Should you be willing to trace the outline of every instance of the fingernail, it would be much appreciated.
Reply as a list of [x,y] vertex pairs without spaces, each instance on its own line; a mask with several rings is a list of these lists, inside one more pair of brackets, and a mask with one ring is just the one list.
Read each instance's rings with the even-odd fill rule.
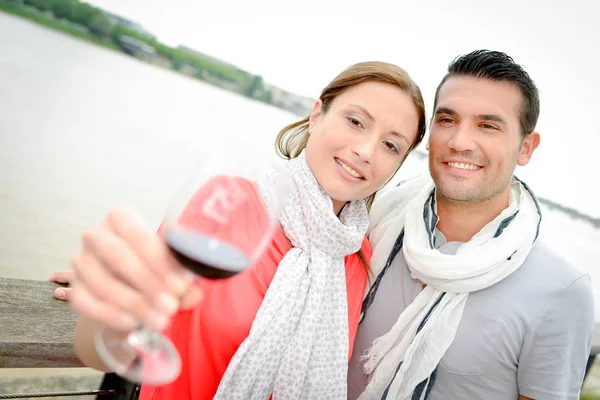
[[138,320],[136,318],[129,314],[123,313],[120,317],[120,321],[124,328],[128,329],[132,329],[136,328],[139,324]]
[[183,293],[187,287],[189,283],[182,277],[178,275],[174,274],[172,274],[167,276],[166,281],[167,286],[176,293],[179,294]]
[[149,326],[150,328],[161,331],[165,328],[168,322],[168,318],[167,317],[152,310],[150,310],[146,315],[146,322]]
[[64,289],[58,288],[55,291],[55,297],[57,297],[59,299],[65,299],[66,295],[66,291]]
[[172,296],[166,293],[161,293],[157,296],[155,304],[158,310],[166,314],[171,315],[176,311],[179,305],[176,299]]
[[181,304],[181,308],[188,309],[194,307],[202,300],[203,296],[203,292],[197,288],[194,288],[191,292],[184,297]]
[[188,283],[192,282],[196,279],[196,275],[195,273],[187,269],[182,272],[184,278]]

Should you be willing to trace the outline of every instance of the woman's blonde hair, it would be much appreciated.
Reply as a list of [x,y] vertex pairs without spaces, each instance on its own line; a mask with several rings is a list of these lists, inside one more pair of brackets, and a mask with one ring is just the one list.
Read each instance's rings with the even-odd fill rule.
[[[425,134],[426,126],[426,118],[424,102],[418,85],[413,81],[405,70],[393,64],[382,62],[363,62],[352,65],[346,69],[335,78],[324,88],[319,97],[322,102],[322,113],[325,114],[336,97],[350,88],[361,83],[370,81],[387,83],[396,86],[411,96],[419,117],[418,131],[416,139],[409,149],[398,167],[399,168],[408,154],[421,143]],[[306,147],[309,137],[308,131],[310,115],[285,127],[277,135],[275,144],[277,153],[284,159],[291,159],[297,157]],[[365,199],[368,209],[372,205],[376,192]]]

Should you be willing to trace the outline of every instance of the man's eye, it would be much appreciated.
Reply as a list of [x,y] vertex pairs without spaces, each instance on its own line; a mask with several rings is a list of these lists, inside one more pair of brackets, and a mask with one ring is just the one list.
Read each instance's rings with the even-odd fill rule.
[[482,124],[482,126],[484,129],[497,130],[499,129],[495,126],[490,124]]

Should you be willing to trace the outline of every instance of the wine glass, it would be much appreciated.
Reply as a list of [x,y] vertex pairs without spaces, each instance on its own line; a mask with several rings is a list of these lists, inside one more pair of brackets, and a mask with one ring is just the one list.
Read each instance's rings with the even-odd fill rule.
[[[199,277],[210,279],[226,279],[243,271],[259,258],[267,245],[271,242],[273,233],[279,228],[279,216],[287,200],[291,186],[291,178],[281,163],[277,163],[274,158],[258,157],[249,145],[207,155],[193,172],[189,180],[176,196],[168,211],[160,230],[171,252],[180,263]],[[158,332],[143,327],[130,333],[126,333],[106,328],[99,329],[95,337],[96,347],[104,362],[117,374],[131,381],[156,385],[170,383],[179,376],[181,369],[181,359],[172,342]]]

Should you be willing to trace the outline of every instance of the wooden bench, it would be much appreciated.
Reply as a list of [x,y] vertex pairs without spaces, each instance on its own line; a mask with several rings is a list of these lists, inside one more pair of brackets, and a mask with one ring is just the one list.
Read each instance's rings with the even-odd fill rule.
[[[0,368],[64,368],[83,367],[75,353],[73,344],[74,338],[74,330],[77,319],[76,315],[65,302],[55,299],[53,293],[58,284],[50,282],[0,278]],[[64,396],[94,395],[99,399],[130,400],[136,395],[134,385],[112,374],[106,374],[102,380],[100,387],[70,392]],[[8,384],[0,383],[0,399],[4,391]],[[31,396],[39,393],[27,393]]]
[[[77,318],[67,303],[55,299],[53,293],[58,284],[40,281],[0,278],[0,368],[51,368],[84,367],[75,354],[73,344],[74,329]],[[99,396],[102,399],[131,400],[135,394],[134,385],[111,374],[106,374],[99,390],[111,393]],[[596,328],[594,336],[592,350],[588,364],[588,370],[596,355],[600,353],[600,323],[596,323]],[[100,395],[96,391],[93,395]],[[90,388],[90,392],[95,390]]]

